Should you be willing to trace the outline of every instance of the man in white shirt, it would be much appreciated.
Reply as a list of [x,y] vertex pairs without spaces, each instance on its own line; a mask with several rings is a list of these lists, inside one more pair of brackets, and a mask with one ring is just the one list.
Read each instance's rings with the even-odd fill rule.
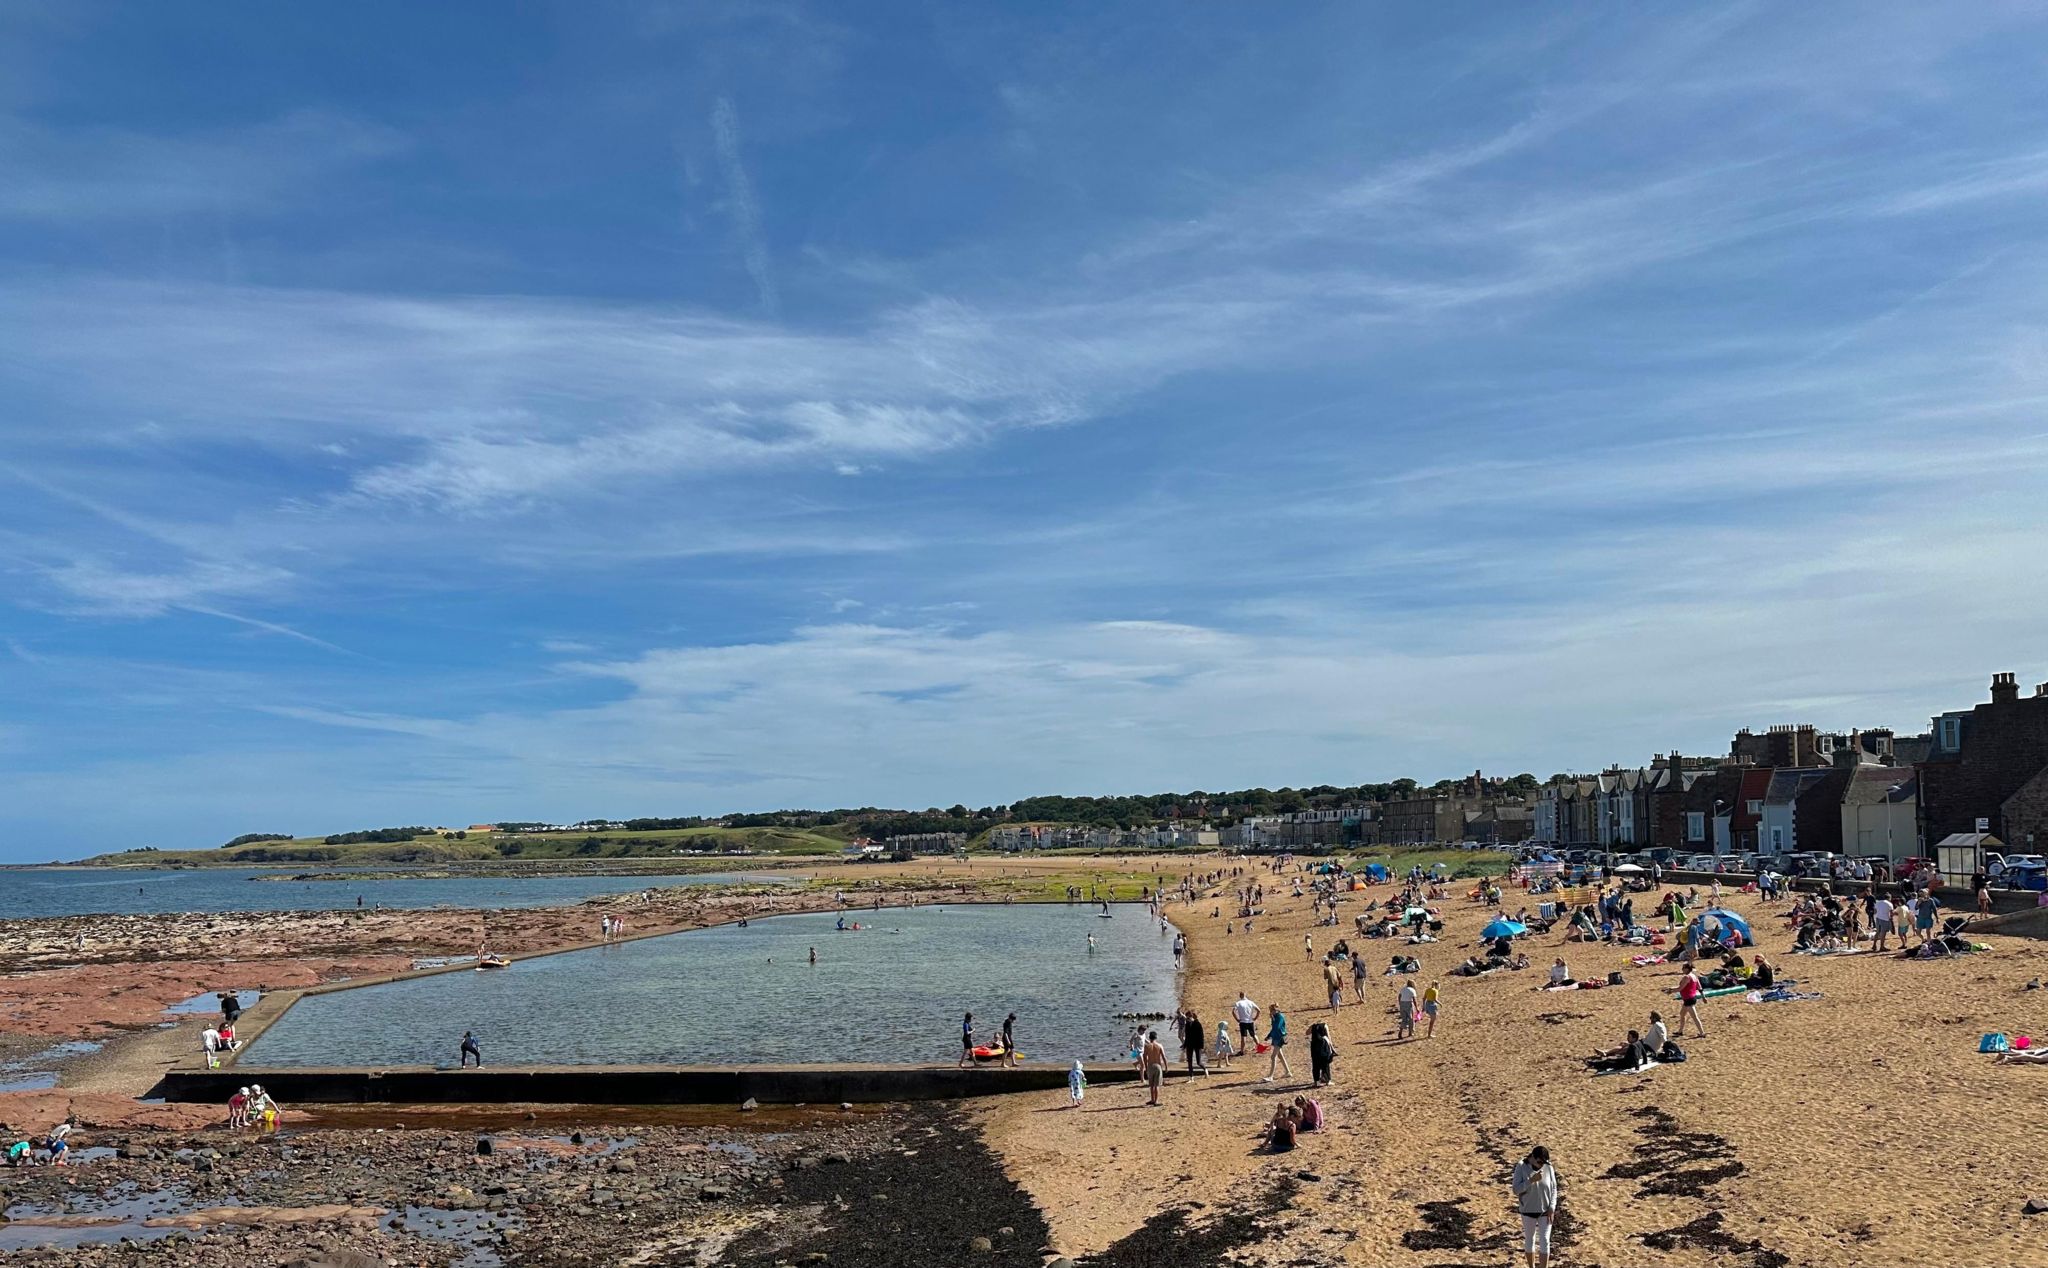
[[1668,1039],[1668,1031],[1659,1013],[1654,1011],[1650,1015],[1650,1024],[1643,1036],[1644,1049],[1653,1055],[1661,1052]]
[[1239,1038],[1239,1049],[1247,1051],[1253,1050],[1257,1042],[1256,1024],[1261,1014],[1261,1008],[1246,994],[1242,992],[1230,1011],[1238,1024]]
[[1873,950],[1882,952],[1887,949],[1888,937],[1892,929],[1894,917],[1893,905],[1890,899],[1880,895],[1875,899],[1872,907],[1871,916],[1875,940]]

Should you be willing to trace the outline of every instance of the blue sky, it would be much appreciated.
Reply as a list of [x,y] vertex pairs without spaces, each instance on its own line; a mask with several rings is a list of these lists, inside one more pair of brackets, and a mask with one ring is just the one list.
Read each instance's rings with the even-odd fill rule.
[[984,804],[1023,796],[1582,769],[1671,749],[1718,753],[1737,724],[1901,725],[1980,699],[1995,668],[2046,679],[2048,498],[2048,18],[2035,6],[1233,6],[716,4],[106,6],[69,0],[0,11],[0,858],[380,825],[853,804]]

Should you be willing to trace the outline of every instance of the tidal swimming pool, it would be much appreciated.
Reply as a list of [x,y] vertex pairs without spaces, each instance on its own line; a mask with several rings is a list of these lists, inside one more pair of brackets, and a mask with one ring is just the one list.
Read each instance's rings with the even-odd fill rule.
[[1139,905],[1119,906],[1108,920],[1086,905],[1014,905],[849,910],[844,919],[862,930],[839,932],[832,914],[785,916],[522,961],[505,970],[461,971],[305,997],[248,1048],[242,1063],[260,1067],[454,1066],[462,1032],[472,1031],[490,1065],[686,1064],[701,1065],[839,1062],[911,1063],[956,1060],[961,1014],[971,1010],[978,1039],[992,1033],[1015,1011],[1018,1048],[1026,1061],[1099,1061],[1120,1057],[1133,1024],[1119,1013],[1171,1013],[1177,997],[1170,936]]

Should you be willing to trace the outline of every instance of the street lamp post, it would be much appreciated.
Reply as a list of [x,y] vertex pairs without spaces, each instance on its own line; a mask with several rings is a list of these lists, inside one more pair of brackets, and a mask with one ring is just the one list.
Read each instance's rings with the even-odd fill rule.
[[1903,784],[1888,786],[1886,802],[1887,862],[1897,864],[1894,845],[1893,822],[1893,801],[1902,788]]

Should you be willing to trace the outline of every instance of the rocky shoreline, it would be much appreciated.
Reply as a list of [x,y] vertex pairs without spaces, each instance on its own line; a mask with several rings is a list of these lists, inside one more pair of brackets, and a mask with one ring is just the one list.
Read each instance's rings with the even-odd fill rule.
[[921,1105],[869,1111],[786,1111],[712,1125],[616,1124],[569,1128],[558,1111],[500,1114],[497,1125],[465,1127],[425,1110],[426,1122],[401,1126],[406,1109],[391,1108],[391,1128],[304,1126],[267,1137],[224,1131],[78,1131],[74,1166],[0,1171],[0,1244],[21,1264],[113,1265],[144,1253],[153,1265],[302,1264],[331,1268],[559,1265],[695,1264],[755,1268],[792,1264],[878,1264],[946,1268],[966,1263],[1037,1268],[1053,1256],[1044,1222],[957,1111]]

